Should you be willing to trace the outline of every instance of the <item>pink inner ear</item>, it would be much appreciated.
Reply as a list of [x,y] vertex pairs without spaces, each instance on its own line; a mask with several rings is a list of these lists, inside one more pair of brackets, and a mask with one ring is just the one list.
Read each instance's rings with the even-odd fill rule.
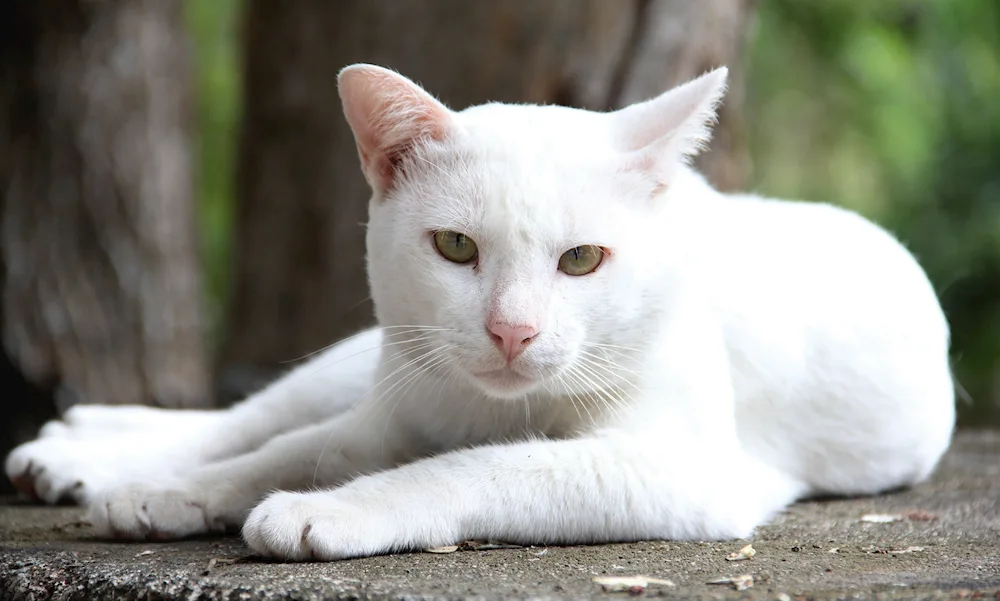
[[380,192],[388,191],[400,174],[400,167],[406,157],[421,140],[445,138],[452,122],[452,115],[448,109],[413,82],[391,71],[368,65],[349,67],[342,72],[340,78],[340,92],[346,117],[354,133],[362,166],[371,185]]

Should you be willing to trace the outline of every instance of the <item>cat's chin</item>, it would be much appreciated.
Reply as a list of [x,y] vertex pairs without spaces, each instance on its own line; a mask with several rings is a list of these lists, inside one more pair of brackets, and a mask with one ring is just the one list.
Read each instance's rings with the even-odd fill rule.
[[472,372],[471,374],[477,385],[486,393],[497,398],[510,399],[519,398],[532,391],[539,383],[538,379],[522,375],[507,367],[481,372]]

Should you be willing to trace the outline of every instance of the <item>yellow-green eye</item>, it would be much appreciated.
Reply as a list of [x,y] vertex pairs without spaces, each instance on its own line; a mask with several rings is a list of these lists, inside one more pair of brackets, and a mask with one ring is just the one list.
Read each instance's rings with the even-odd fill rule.
[[560,257],[558,265],[559,270],[569,275],[578,276],[589,274],[598,268],[602,262],[604,257],[604,252],[601,247],[594,245],[586,245],[576,247],[567,251]]
[[478,249],[475,242],[464,234],[452,231],[445,230],[434,233],[434,243],[437,250],[444,258],[457,263],[468,263],[477,257]]

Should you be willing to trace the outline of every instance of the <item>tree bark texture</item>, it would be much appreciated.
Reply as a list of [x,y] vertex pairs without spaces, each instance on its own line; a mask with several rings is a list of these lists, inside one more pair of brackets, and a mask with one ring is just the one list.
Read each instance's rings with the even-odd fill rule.
[[194,220],[191,128],[193,124],[191,61],[179,0],[35,0],[6,2],[0,10],[0,129],[0,256],[2,260],[2,337],[9,362],[35,387],[52,391],[60,408],[77,402],[191,407],[208,405],[211,399],[203,338],[202,286]]
[[372,322],[363,255],[368,189],[360,171],[355,145],[341,111],[335,80],[339,68],[358,61],[388,66],[417,81],[454,109],[487,101],[555,103],[604,111],[657,95],[671,86],[724,63],[731,68],[731,88],[716,135],[715,149],[699,162],[709,177],[725,190],[741,185],[745,177],[746,161],[740,112],[743,85],[739,61],[750,0],[498,0],[490,2],[431,0],[412,2],[249,0],[245,17],[245,108],[239,154],[235,281],[221,365],[268,369],[320,348]]

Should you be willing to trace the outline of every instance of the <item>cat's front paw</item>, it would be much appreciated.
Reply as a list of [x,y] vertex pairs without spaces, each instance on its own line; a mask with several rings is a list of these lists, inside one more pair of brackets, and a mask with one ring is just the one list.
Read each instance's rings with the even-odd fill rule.
[[278,492],[269,496],[251,511],[243,527],[243,539],[257,554],[288,561],[321,560],[325,561],[373,555],[409,547],[403,527],[390,517],[380,515],[371,508],[348,504],[336,499],[336,492],[304,493]]
[[233,501],[234,494],[223,484],[212,486],[200,486],[180,480],[167,484],[131,484],[95,499],[88,507],[87,519],[100,535],[116,538],[162,540],[179,539],[201,534],[226,531],[227,526],[235,526],[243,511],[239,503]]

